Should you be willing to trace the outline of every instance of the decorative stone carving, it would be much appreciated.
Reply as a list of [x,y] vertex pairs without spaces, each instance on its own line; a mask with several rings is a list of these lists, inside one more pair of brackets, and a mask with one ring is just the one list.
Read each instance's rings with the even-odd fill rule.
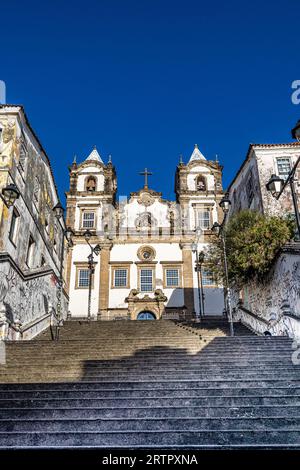
[[138,258],[142,261],[152,261],[154,258],[155,260],[156,253],[153,247],[149,246],[143,246],[141,247],[140,247],[137,253]]
[[155,200],[153,196],[148,192],[142,192],[139,196],[137,200],[139,204],[143,205],[147,207],[151,206],[154,202]]
[[148,311],[153,313],[157,320],[161,318],[165,312],[165,305],[164,303],[168,300],[161,289],[157,289],[154,294],[154,297],[150,297],[149,294],[145,294],[143,297],[139,297],[139,292],[135,289],[131,289],[129,296],[125,300],[126,303],[128,303],[128,310],[129,316],[131,320],[136,320],[139,314],[144,311]]
[[144,231],[156,226],[157,226],[157,221],[150,212],[146,212],[141,214],[136,218],[135,225],[137,231]]

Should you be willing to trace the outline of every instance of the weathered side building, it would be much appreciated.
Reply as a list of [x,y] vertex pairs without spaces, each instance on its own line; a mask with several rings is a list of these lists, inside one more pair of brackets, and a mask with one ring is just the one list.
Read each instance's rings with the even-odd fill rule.
[[[46,153],[30,125],[22,106],[8,105],[0,105],[0,189],[12,183],[16,185],[20,194],[13,207],[8,208],[0,198],[0,330],[2,337],[29,339],[49,325],[51,311],[57,309],[60,270],[61,266],[61,251],[63,240],[64,221],[56,218],[53,209],[59,200],[49,160]],[[63,294],[61,306],[62,311],[66,313],[67,297]]]
[[[273,267],[264,282],[258,283],[254,281],[249,282],[236,296],[236,319],[240,319],[259,333],[269,330],[276,334],[286,334],[290,336],[300,336],[300,291],[299,287],[300,273],[299,243],[292,243],[285,247],[274,262]],[[265,187],[273,173],[285,180],[300,154],[300,143],[291,142],[287,144],[260,144],[250,145],[246,158],[240,168],[228,189],[229,196],[231,203],[228,219],[240,210],[245,209],[257,210],[266,215],[287,216],[294,216],[294,211],[291,192],[288,184],[278,201]],[[298,168],[295,175],[295,188],[299,206],[300,200],[300,168]]]
[[[263,213],[273,215],[285,215],[294,213],[291,194],[288,186],[278,201],[266,190],[266,185],[272,174],[277,175],[284,179],[286,178],[297,159],[300,153],[300,144],[291,142],[287,144],[251,144],[249,148],[245,159],[230,185],[228,189],[231,205],[229,217],[238,211],[244,209],[250,209],[257,210]],[[299,195],[300,167],[296,175],[297,186]]]

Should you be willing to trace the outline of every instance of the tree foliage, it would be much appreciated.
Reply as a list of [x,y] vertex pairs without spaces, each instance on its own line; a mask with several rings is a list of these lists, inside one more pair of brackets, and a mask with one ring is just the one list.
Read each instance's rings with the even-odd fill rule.
[[[238,213],[232,217],[223,229],[223,233],[226,241],[226,252],[228,264],[228,273],[230,283],[239,286],[254,278],[262,280],[270,268],[277,254],[284,245],[292,239],[294,231],[293,223],[289,220],[285,218],[272,216],[269,217],[255,211],[245,210]],[[222,238],[215,236],[209,249],[207,255],[207,263],[210,270],[214,273],[215,277],[219,282],[223,282],[224,274],[224,258]]]

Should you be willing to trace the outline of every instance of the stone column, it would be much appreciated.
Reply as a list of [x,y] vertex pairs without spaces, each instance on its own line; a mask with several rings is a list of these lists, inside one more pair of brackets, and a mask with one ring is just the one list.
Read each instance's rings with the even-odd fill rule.
[[99,297],[99,301],[98,316],[99,318],[107,316],[107,312],[109,304],[109,278],[110,268],[109,264],[110,258],[110,251],[113,245],[109,242],[100,243],[101,248],[100,257],[100,274]]
[[187,316],[192,318],[194,310],[194,297],[193,274],[193,265],[192,254],[191,243],[182,243],[180,246],[182,250],[183,272],[183,278],[184,298],[184,302],[187,309]]

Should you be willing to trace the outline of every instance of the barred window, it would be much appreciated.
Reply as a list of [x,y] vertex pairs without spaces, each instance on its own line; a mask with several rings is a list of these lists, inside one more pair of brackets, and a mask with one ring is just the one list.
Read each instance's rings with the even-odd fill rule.
[[127,285],[127,269],[121,268],[123,269],[115,269],[114,274],[114,287],[126,287]]
[[202,280],[203,286],[215,285],[213,284],[215,284],[212,272],[208,270],[203,270],[202,273]]
[[151,269],[141,269],[140,272],[140,288],[141,292],[151,292],[153,289],[153,270]]
[[89,287],[89,270],[87,269],[81,269],[79,270],[78,279],[78,287]]
[[288,176],[290,172],[291,168],[291,163],[289,158],[281,158],[281,157],[276,159],[277,163],[278,175],[285,180]]
[[203,229],[209,229],[210,227],[210,214],[209,210],[202,210],[198,211],[198,226]]
[[83,228],[88,228],[86,229],[94,228],[95,222],[95,212],[85,212],[87,211],[83,212],[83,222],[82,224]]
[[179,285],[179,269],[166,269],[166,287],[178,287]]

